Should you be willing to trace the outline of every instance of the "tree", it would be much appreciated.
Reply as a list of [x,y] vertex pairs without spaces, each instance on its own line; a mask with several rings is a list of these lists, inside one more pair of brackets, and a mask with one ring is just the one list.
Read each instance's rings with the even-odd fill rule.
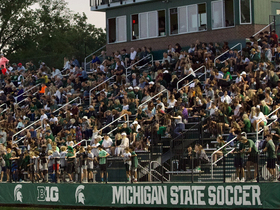
[[0,0],[0,20],[1,18],[0,27],[0,51],[4,51],[8,54],[15,51],[19,49],[25,39],[33,35],[33,28],[35,21],[34,11],[29,7],[37,3],[37,0]]
[[[67,7],[67,3],[63,0],[38,0],[38,9],[29,10],[29,20],[32,16],[32,22],[27,27],[26,33],[23,37],[12,42],[7,49],[6,52],[11,60],[17,62],[19,61],[23,63],[33,60],[33,62],[44,61],[47,65],[59,68],[63,66],[63,57],[71,58],[73,55],[80,61],[82,61],[86,53],[90,53],[106,44],[106,36],[102,28],[97,28],[93,25],[87,23],[87,18],[85,14],[73,14]],[[16,48],[10,46],[17,46]]]

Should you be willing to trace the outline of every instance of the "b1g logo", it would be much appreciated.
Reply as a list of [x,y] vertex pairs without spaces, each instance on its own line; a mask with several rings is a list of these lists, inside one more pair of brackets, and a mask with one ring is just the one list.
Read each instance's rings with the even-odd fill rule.
[[38,186],[37,188],[38,194],[37,201],[44,202],[42,201],[51,202],[58,202],[59,200],[59,191],[58,187],[54,186],[53,187],[45,186],[47,187],[43,186]]

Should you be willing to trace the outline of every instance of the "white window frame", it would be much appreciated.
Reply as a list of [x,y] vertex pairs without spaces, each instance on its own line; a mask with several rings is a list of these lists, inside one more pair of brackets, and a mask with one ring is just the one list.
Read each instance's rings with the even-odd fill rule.
[[[169,26],[169,36],[173,36],[185,34],[193,33],[204,32],[208,30],[199,30],[199,26],[200,22],[199,21],[198,4],[205,4],[206,6],[206,23],[208,23],[207,10],[207,2],[200,2],[202,3],[193,4],[184,6],[176,7],[169,8],[168,16]],[[188,14],[188,6],[193,6],[196,5],[197,17],[197,31],[191,31],[191,33],[188,29],[189,25]],[[177,16],[178,32],[177,34],[173,34],[171,33],[171,29],[170,18],[171,18],[170,14],[170,10],[176,8],[177,8]],[[181,8],[185,8],[186,12],[186,25],[187,31],[185,32],[180,32],[179,19],[179,9]]]
[[241,13],[241,0],[239,0],[239,19],[240,25],[252,24],[252,0],[249,0],[250,8],[250,22],[248,23],[242,23],[241,20],[242,22]]
[[[212,30],[224,28],[226,28],[225,25],[225,5],[224,0],[215,0],[217,1],[212,1],[211,4],[211,26]],[[213,14],[214,16],[213,11],[213,4],[218,2],[222,2],[222,9],[223,7],[222,14],[222,26],[220,27],[215,27],[214,29],[213,24]]]
[[[116,17],[116,43],[127,42],[127,20],[126,15],[122,15],[124,16],[120,16]],[[118,26],[118,22],[117,20],[122,18],[123,18],[124,18],[124,20],[125,24],[124,22],[125,27],[124,28],[125,40],[121,41],[119,41],[118,33],[119,34],[117,31],[119,27]]]
[[[107,33],[107,43],[110,44],[120,43],[127,42],[127,20],[126,15],[122,15],[124,16],[111,17],[107,19],[108,32],[110,30],[109,25],[109,19],[115,19],[116,23],[116,41],[114,42],[109,42],[109,33]],[[118,23],[117,19],[121,19],[119,18],[125,18],[125,40],[121,41],[117,40],[119,39],[117,29],[118,31]]]
[[[234,5],[235,0],[233,0],[233,15],[234,25],[232,26],[225,26],[225,1],[223,0],[214,0],[216,1],[212,1],[211,4],[211,29],[214,30],[224,29],[228,28],[232,28],[236,26],[235,15],[235,3]],[[223,22],[224,26],[223,27],[213,28],[212,23],[212,14],[213,16],[212,9],[212,3],[217,1],[222,1],[223,3],[223,17],[224,21]]]
[[[165,27],[166,25],[166,9],[159,9],[161,10],[156,10],[140,13],[135,13],[130,15],[131,23],[132,23],[132,17],[134,15],[138,15],[138,25],[139,37],[140,38],[132,40],[132,24],[129,25],[131,25],[130,27],[131,35],[131,41],[143,40],[153,38],[157,38],[166,37],[166,33],[167,35],[166,31],[164,36],[159,36],[158,33],[159,28],[158,17],[158,12],[160,11],[164,11],[165,13]],[[149,37],[149,21],[148,14],[154,12],[156,12],[156,22],[157,34],[158,35]],[[141,21],[140,14],[146,14],[147,18],[146,22],[147,28],[147,37],[141,38],[141,28],[140,30]],[[166,27],[165,30],[167,30]]]

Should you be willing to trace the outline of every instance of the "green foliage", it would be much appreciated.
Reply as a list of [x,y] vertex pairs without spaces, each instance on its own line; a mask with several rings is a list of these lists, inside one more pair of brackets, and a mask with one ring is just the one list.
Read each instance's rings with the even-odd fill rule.
[[63,58],[66,57],[70,58],[74,55],[80,62],[87,55],[106,44],[106,36],[102,28],[97,28],[93,25],[87,23],[87,18],[85,14],[76,14],[69,10],[65,0],[0,0],[0,16],[1,20],[0,25],[0,51],[4,52],[5,56],[9,58],[11,62],[20,62],[25,63],[31,60],[36,64],[40,61],[44,61],[49,66],[54,66],[60,69],[63,65]]

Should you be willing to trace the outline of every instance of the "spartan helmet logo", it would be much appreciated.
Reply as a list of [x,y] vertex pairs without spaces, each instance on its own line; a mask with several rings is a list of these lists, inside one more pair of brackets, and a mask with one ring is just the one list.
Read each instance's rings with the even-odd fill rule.
[[75,195],[76,201],[76,203],[80,203],[85,204],[84,201],[85,201],[85,197],[83,192],[81,191],[84,190],[85,186],[83,185],[79,185],[76,189]]
[[22,185],[20,184],[16,185],[16,186],[14,190],[14,201],[18,201],[22,202],[22,197],[23,199],[22,193],[19,191],[22,189]]

